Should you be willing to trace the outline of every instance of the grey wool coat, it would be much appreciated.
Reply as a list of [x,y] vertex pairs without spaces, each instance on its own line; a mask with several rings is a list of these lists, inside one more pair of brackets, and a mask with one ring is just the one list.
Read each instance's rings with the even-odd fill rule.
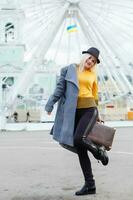
[[61,69],[61,72],[59,80],[57,84],[54,92],[50,97],[47,103],[46,102],[45,110],[50,113],[53,109],[54,104],[58,101],[58,105],[54,123],[53,132],[53,138],[60,143],[62,143],[73,147],[74,145],[73,135],[74,129],[75,115],[76,111],[78,94],[79,90],[77,75],[77,66],[76,64],[72,64],[68,66]]

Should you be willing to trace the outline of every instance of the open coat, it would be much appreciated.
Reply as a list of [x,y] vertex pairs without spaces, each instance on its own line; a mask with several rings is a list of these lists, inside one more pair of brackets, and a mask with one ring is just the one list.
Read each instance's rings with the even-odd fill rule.
[[79,90],[79,86],[77,76],[77,66],[76,64],[72,64],[68,66],[61,69],[61,72],[59,80],[57,84],[54,92],[50,97],[45,107],[46,112],[51,112],[53,109],[54,104],[58,101],[58,105],[53,129],[53,138],[60,143],[62,143],[73,147],[74,145],[73,134],[74,130],[75,116],[76,111],[78,94]]

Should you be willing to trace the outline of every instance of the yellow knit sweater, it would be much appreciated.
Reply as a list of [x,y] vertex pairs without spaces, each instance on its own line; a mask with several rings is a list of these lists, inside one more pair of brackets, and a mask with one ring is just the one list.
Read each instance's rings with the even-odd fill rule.
[[77,70],[77,72],[79,83],[79,92],[78,97],[77,108],[83,108],[96,107],[98,103],[98,91],[97,78],[96,73],[89,70],[79,71],[79,67]]

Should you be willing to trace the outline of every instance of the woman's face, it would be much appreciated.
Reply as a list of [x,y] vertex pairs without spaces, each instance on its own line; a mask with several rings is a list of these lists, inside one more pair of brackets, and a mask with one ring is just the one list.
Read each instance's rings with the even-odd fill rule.
[[94,68],[94,66],[96,63],[96,58],[94,56],[90,55],[87,60],[86,59],[85,66],[84,65],[85,69],[91,69],[93,66]]

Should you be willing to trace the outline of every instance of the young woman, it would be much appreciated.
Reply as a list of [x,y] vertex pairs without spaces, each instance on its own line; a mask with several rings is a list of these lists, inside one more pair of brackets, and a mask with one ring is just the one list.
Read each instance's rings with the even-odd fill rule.
[[79,65],[75,64],[70,65],[61,69],[61,74],[58,82],[54,92],[50,97],[45,107],[48,114],[51,114],[54,105],[58,100],[58,106],[55,119],[54,126],[52,131],[53,137],[56,140],[61,144],[65,145],[71,149],[78,154],[80,165],[84,176],[85,182],[84,186],[74,194],[77,195],[95,194],[96,192],[95,180],[94,180],[92,171],[91,164],[87,151],[89,150],[93,155],[97,159],[101,161],[103,165],[108,165],[108,157],[105,150],[99,147],[92,143],[88,143],[83,136],[86,130],[89,132],[97,120],[100,121],[97,107],[98,103],[98,90],[97,79],[96,74],[94,69],[96,65],[100,63],[99,56],[99,49],[92,47],[87,50],[81,53],[84,54]]

